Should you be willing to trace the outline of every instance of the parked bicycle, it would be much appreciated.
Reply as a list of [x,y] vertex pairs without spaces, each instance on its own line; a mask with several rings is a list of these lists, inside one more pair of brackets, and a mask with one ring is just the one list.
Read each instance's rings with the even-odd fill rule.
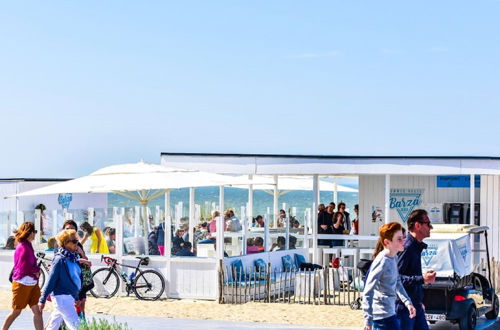
[[37,262],[37,266],[41,269],[38,284],[42,289],[43,287],[46,279],[50,270],[50,266],[52,261],[52,259],[46,257],[46,254],[43,252],[37,252],[36,255],[38,261]]
[[[147,266],[149,263],[149,257],[135,257],[140,260],[136,266],[127,265],[118,263],[116,259],[102,255],[101,259],[108,267],[98,269],[92,275],[95,286],[90,292],[95,298],[111,298],[118,292],[120,279],[125,285],[127,296],[132,292],[141,300],[156,300],[160,298],[165,289],[165,281],[162,275],[157,271],[151,269],[143,270],[140,269],[141,266]],[[129,276],[124,271],[119,276],[118,269],[118,265],[122,268],[133,268],[134,270]]]

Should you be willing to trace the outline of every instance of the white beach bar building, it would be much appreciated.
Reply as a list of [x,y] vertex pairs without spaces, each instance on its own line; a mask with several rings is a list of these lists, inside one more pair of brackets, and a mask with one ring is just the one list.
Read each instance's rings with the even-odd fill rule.
[[[381,157],[232,154],[181,153],[161,153],[161,165],[228,175],[256,177],[263,175],[273,177],[273,208],[266,217],[264,228],[252,227],[254,186],[248,185],[248,202],[238,211],[243,229],[236,232],[217,231],[217,248],[209,244],[204,247],[198,246],[198,257],[183,257],[171,255],[172,233],[181,224],[189,226],[191,236],[193,226],[199,224],[200,213],[195,204],[195,188],[189,188],[189,211],[186,217],[177,217],[171,202],[170,191],[166,190],[164,206],[151,212],[156,225],[165,220],[165,256],[151,256],[150,267],[161,270],[167,282],[166,296],[178,298],[218,299],[219,290],[218,268],[221,261],[226,265],[238,258],[247,258],[246,238],[263,237],[265,252],[256,254],[271,261],[278,260],[285,251],[270,252],[272,244],[281,236],[286,238],[286,248],[290,248],[292,235],[297,239],[296,252],[309,256],[311,262],[325,264],[324,256],[337,253],[359,256],[371,253],[379,226],[384,222],[395,221],[405,222],[412,209],[421,208],[428,210],[433,223],[476,223],[490,227],[489,243],[492,257],[500,258],[500,232],[498,222],[500,211],[500,158],[486,157]],[[325,177],[335,184],[337,178],[346,177],[357,178],[359,193],[359,235],[317,235],[316,208],[320,202],[329,202],[336,199],[336,193],[331,194],[332,200],[320,200],[320,184]],[[280,193],[278,189],[280,177],[299,176],[312,181],[311,202],[308,212],[303,215],[300,228],[293,228],[289,225],[279,227],[278,218]],[[129,217],[127,209],[115,207],[108,215],[105,225],[117,227],[116,258],[125,263],[136,262],[135,255],[127,254],[123,248],[128,218],[134,225],[134,215]],[[0,250],[0,287],[7,288],[10,284],[7,279],[11,268],[13,251]],[[318,239],[343,239],[347,244],[336,249],[318,245]],[[224,210],[224,187],[219,187],[219,202],[211,206],[215,209]],[[0,197],[18,194],[22,190],[11,188],[5,189]],[[94,253],[91,257],[94,269],[101,266],[100,255]],[[1,201],[15,205],[22,202],[23,197]],[[479,250],[484,248],[484,242],[478,241],[475,247]],[[217,228],[223,228],[222,218],[218,218]],[[96,207],[86,204],[82,209]],[[355,213],[350,209],[352,219]]]
[[[385,156],[330,156],[296,155],[242,154],[172,153],[164,152],[161,156],[161,164],[176,167],[208,171],[221,174],[242,175],[272,175],[278,183],[280,175],[288,175],[309,177],[314,181],[313,202],[312,208],[316,208],[319,203],[318,184],[320,177],[357,177],[359,186],[359,238],[364,238],[364,242],[358,246],[372,247],[369,237],[377,234],[381,222],[398,221],[404,224],[411,210],[419,208],[426,209],[433,223],[474,223],[491,227],[488,239],[492,257],[498,260],[500,256],[500,229],[499,225],[500,205],[500,157],[487,157]],[[317,248],[317,239],[328,237],[316,234],[316,212],[313,212],[308,246],[314,262],[321,262],[322,250]],[[347,235],[330,235],[329,238],[356,239]],[[484,242],[476,242],[476,249],[484,249]]]

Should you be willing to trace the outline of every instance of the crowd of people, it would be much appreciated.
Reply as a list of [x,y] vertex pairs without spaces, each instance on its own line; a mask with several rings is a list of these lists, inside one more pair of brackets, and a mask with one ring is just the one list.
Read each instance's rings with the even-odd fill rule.
[[392,222],[381,226],[379,230],[379,236],[367,277],[363,293],[363,308],[365,320],[365,330],[382,329],[428,330],[423,301],[424,294],[422,284],[427,283],[434,283],[437,273],[431,269],[422,274],[421,253],[428,246],[422,241],[431,234],[432,224],[425,210],[420,209],[412,211],[407,221],[408,235],[404,236],[404,229],[400,223]]
[[[354,207],[355,218],[351,220],[350,213],[346,211],[346,206],[344,202],[339,203],[336,211],[335,212],[336,205],[333,201],[326,206],[323,204],[319,204],[318,209],[317,223],[318,225],[318,234],[344,234],[359,235],[359,207],[357,203]],[[322,239],[318,241],[318,245],[338,246],[342,246],[344,242],[343,240],[328,240]]]

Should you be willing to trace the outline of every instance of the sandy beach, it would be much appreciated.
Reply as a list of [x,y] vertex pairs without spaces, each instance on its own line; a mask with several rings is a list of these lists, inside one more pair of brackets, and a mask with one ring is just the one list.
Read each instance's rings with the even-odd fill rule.
[[[328,306],[289,304],[248,303],[241,305],[222,305],[212,301],[182,299],[184,300],[168,299],[153,302],[147,301],[140,301],[133,297],[117,297],[109,299],[96,299],[90,296],[87,300],[87,314],[103,314],[133,316],[167,317],[178,318],[237,321],[278,323],[322,327],[362,327],[363,323],[362,312],[358,310],[354,311],[347,306]],[[0,293],[0,310],[11,310],[11,291],[3,289]],[[46,311],[51,311],[52,307],[49,301],[46,306]]]

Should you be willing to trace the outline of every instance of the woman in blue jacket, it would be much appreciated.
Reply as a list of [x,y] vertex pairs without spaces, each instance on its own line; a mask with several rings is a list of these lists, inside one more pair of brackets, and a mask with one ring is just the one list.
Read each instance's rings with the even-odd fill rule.
[[63,320],[69,330],[74,330],[79,329],[80,321],[75,309],[75,303],[78,304],[78,294],[81,288],[82,283],[80,266],[78,261],[79,257],[76,252],[78,241],[75,230],[62,230],[56,237],[57,242],[60,247],[56,254],[51,266],[51,270],[39,301],[39,308],[42,313],[48,296],[51,295],[51,300],[54,306],[54,310],[50,317],[45,329],[51,330],[59,328]]

